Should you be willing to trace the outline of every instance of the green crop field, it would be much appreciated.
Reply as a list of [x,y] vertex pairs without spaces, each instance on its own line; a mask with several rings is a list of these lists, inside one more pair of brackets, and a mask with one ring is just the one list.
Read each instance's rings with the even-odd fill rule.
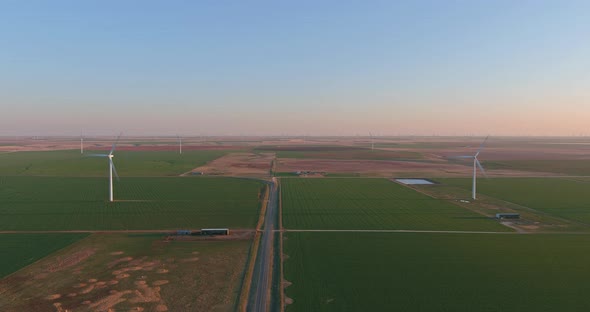
[[282,194],[283,224],[286,229],[336,229],[429,230],[467,230],[490,231],[512,231],[495,221],[465,209],[443,200],[434,199],[408,188],[384,179],[339,178],[305,179],[290,178],[281,180]]
[[[66,151],[28,152],[7,153],[0,154],[0,175],[13,176],[18,175],[41,176],[108,176],[108,162],[107,158],[87,157],[94,153],[108,153],[108,151],[88,151],[84,156],[74,149]],[[120,176],[173,176],[182,174],[202,165],[209,161],[225,155],[228,151],[186,151],[182,155],[172,151],[120,151],[115,153],[114,162]]]
[[494,161],[489,161],[485,162],[485,167],[488,169],[500,169],[517,170],[539,172],[545,172],[570,175],[590,175],[590,159],[579,159],[575,160],[516,160]]
[[49,254],[73,243],[87,236],[87,234],[0,234],[0,248],[2,255],[0,258],[0,279],[40,259]]
[[263,187],[261,183],[255,181],[226,178],[184,177],[136,178],[122,178],[120,182],[115,183],[115,203],[108,203],[108,180],[104,178],[50,177],[0,177],[0,230],[142,230],[214,227],[253,228],[257,222],[260,205],[259,195]]
[[286,281],[294,283],[286,288],[286,295],[295,301],[287,307],[286,312],[307,311],[499,311],[586,311],[590,303],[590,297],[586,295],[590,290],[590,272],[587,268],[590,258],[590,235],[548,235],[453,234],[408,233],[287,233],[283,249],[288,257],[284,264]]
[[[493,179],[482,179],[478,180],[478,192],[490,196],[542,211],[557,216],[586,223],[590,223],[590,191],[590,181],[582,179],[550,178],[495,178]],[[458,186],[467,190],[471,189],[471,179],[436,179],[445,184]]]
[[265,152],[276,152],[277,158],[297,158],[326,159],[349,160],[384,160],[407,159],[419,159],[423,157],[419,152],[405,151],[372,150],[369,148],[364,148],[356,146],[341,146],[319,145],[304,146],[298,145],[290,146],[259,146],[254,150]]

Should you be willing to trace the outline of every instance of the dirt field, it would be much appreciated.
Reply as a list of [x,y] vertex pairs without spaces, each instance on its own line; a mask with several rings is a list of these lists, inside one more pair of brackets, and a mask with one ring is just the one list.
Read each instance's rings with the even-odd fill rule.
[[251,239],[242,235],[238,240],[215,241],[193,240],[183,241],[169,240],[164,236],[157,234],[95,234],[0,281],[0,311],[55,311],[59,312],[74,311],[229,311],[234,310]]
[[274,153],[261,153],[257,154],[253,153],[231,153],[229,154],[214,160],[201,167],[196,168],[191,172],[201,172],[206,175],[246,176],[265,177],[269,177],[272,162],[274,158]]

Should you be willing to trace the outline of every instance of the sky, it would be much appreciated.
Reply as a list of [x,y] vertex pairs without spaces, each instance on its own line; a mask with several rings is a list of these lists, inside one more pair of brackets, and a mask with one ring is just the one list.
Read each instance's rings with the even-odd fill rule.
[[453,1],[330,1],[227,1],[223,0],[199,1],[67,1],[1,0],[0,5],[0,135],[111,135],[121,132],[131,135],[363,135],[369,132],[385,135],[590,135],[590,1],[481,1],[475,0]]

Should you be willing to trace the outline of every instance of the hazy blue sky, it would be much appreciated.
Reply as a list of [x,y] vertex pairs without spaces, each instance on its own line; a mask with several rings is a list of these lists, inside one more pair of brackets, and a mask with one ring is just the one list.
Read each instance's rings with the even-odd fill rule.
[[365,134],[369,131],[385,134],[435,134],[555,135],[590,134],[590,1],[280,1],[42,1],[0,0],[0,135],[31,134],[112,134],[122,130],[129,134]]

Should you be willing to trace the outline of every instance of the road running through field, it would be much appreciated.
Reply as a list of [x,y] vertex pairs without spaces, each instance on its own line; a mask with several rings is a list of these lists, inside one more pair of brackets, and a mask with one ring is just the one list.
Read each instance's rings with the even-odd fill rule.
[[[258,312],[265,312],[270,310],[269,306],[271,299],[271,285],[273,269],[272,261],[273,257],[273,245],[275,229],[275,223],[277,219],[278,203],[278,187],[275,180],[268,186],[270,191],[264,223],[264,230],[261,237],[260,247],[256,258],[255,273],[252,278],[252,286],[250,296],[251,300],[248,302],[247,311]],[[274,252],[278,252],[276,249]]]

